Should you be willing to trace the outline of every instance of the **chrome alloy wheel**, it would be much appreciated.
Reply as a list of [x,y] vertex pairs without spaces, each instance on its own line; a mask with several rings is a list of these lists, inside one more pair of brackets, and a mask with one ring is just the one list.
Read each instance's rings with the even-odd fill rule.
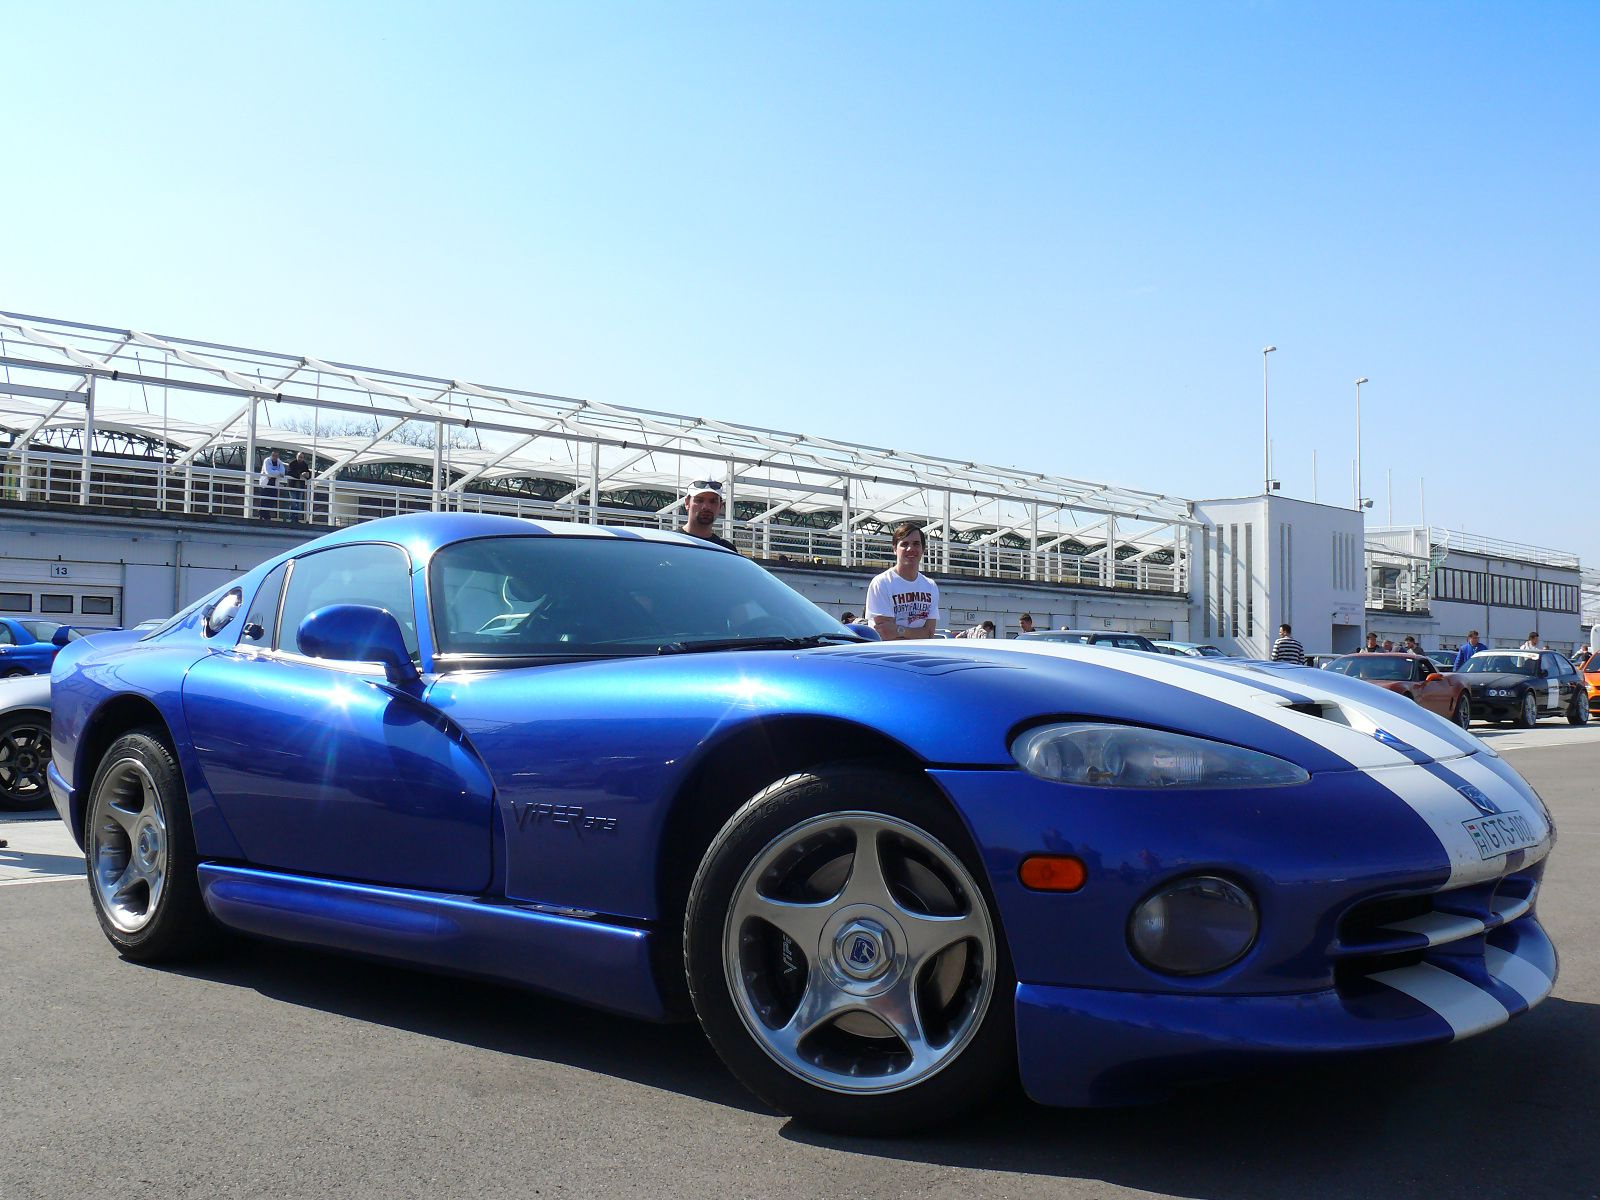
[[101,909],[110,922],[123,933],[138,933],[157,914],[169,873],[169,840],[167,819],[156,783],[144,763],[125,757],[104,776],[93,799],[89,823],[87,855],[90,875]]
[[804,820],[773,839],[749,864],[733,893],[723,933],[724,972],[738,1013],[752,1037],[776,1063],[810,1084],[845,1094],[882,1094],[918,1085],[955,1060],[980,1028],[993,996],[998,962],[996,936],[982,893],[956,854],[921,828],[881,813],[836,812]]

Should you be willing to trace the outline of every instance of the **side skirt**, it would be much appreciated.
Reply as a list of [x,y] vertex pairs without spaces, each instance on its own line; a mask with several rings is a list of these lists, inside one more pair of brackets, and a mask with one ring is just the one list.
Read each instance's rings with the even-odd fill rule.
[[202,864],[198,871],[205,906],[220,923],[240,932],[523,986],[596,1007],[650,1020],[668,1020],[651,965],[651,934],[646,930],[609,924],[589,915],[482,899],[283,874],[232,865]]

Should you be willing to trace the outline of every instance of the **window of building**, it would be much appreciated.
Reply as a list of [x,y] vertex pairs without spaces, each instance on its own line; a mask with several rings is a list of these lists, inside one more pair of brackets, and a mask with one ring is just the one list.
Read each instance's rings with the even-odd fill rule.
[[41,613],[62,614],[70,614],[75,610],[72,595],[46,593],[40,595],[40,609]]
[[33,611],[33,597],[30,593],[10,592],[0,592],[0,611],[11,613],[25,613]]
[[108,616],[114,614],[114,598],[109,596],[86,595],[81,598],[80,605],[80,612],[85,615],[99,615]]

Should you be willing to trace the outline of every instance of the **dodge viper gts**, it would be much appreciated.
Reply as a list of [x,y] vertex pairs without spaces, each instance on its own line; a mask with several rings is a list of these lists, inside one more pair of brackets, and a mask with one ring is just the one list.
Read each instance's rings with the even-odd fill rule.
[[1186,1081],[1318,1055],[1453,1041],[1497,1026],[1547,997],[1558,965],[1535,908],[1554,829],[1539,796],[1490,748],[1407,699],[1325,671],[1044,642],[870,643],[737,554],[679,534],[431,513],[376,521],[324,536],[262,565],[147,633],[111,634],[63,649],[54,669],[51,798],[86,852],[90,895],[102,931],[124,957],[151,962],[201,953],[226,929],[523,985],[642,1018],[694,1017],[734,1074],[778,1109],[821,1127],[878,1134],[952,1118],[1016,1078],[1037,1101],[1078,1106],[1153,1098]]

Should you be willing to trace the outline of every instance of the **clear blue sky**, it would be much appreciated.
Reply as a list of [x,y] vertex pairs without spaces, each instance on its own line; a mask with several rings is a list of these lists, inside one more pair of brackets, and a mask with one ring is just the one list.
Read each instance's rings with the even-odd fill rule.
[[1600,566],[1594,480],[1600,316],[1600,3],[1251,3],[37,4],[11,7],[4,26],[1,308],[736,420],[1202,498],[1260,492],[1262,477],[1262,347],[1270,343],[1275,470],[1292,496],[1320,500],[1350,503],[1355,377],[1363,375],[1363,470],[1376,521],[1406,523],[1417,522],[1422,479],[1430,523],[1574,551]]

